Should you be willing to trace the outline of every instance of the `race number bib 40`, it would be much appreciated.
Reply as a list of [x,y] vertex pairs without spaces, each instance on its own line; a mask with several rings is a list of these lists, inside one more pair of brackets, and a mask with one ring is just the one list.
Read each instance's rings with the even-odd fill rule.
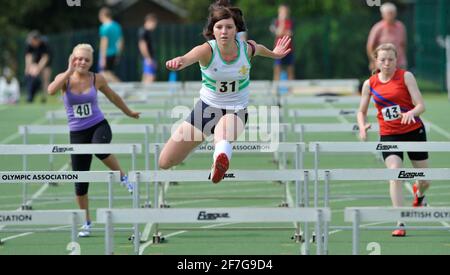
[[401,110],[399,105],[396,105],[388,107],[382,109],[382,113],[384,121],[392,121],[397,120],[401,118]]
[[76,118],[87,118],[91,116],[92,116],[92,108],[91,103],[84,103],[86,104],[74,105],[73,106],[74,117]]
[[232,93],[239,92],[239,81],[231,81],[229,82],[226,81],[222,82],[217,82],[216,87],[216,91],[219,93]]

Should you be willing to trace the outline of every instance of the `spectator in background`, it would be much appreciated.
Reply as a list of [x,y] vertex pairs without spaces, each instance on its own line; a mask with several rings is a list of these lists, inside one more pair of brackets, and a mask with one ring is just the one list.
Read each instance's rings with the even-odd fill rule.
[[[275,45],[277,45],[278,41],[282,39],[284,36],[288,36],[292,38],[294,29],[294,23],[290,16],[290,8],[285,4],[279,5],[278,14],[278,18],[274,20],[270,27],[270,31],[276,36]],[[292,41],[289,46],[290,52],[287,56],[279,60],[275,60],[274,73],[273,79],[276,81],[280,80],[280,74],[283,66],[287,67],[288,80],[295,80],[295,72],[294,67],[295,59],[293,51]]]
[[18,80],[14,77],[14,73],[13,72],[10,68],[6,67],[3,70],[3,74],[0,78],[0,104],[17,104],[20,98],[20,86]]
[[155,81],[157,72],[157,60],[155,56],[154,40],[153,33],[157,26],[158,22],[157,18],[155,14],[148,14],[145,18],[144,26],[139,29],[139,35],[138,33],[139,41],[139,49],[141,54],[143,58],[143,73],[142,82],[146,84],[152,83]]
[[100,39],[100,47],[99,68],[99,72],[105,77],[108,82],[119,82],[120,80],[114,73],[115,68],[119,61],[121,54],[123,50],[123,38],[122,29],[119,23],[115,22],[112,18],[112,14],[110,9],[105,7],[99,10],[99,20],[102,24],[99,29]]
[[403,23],[396,19],[397,13],[397,9],[395,5],[389,2],[382,5],[380,9],[382,18],[382,20],[375,24],[370,31],[367,43],[367,53],[369,60],[369,69],[372,71],[376,69],[375,61],[373,58],[373,54],[376,48],[381,44],[390,43],[394,44],[397,50],[398,56],[398,61],[397,66],[403,69],[407,69],[407,59],[406,55],[407,41],[407,32]]
[[[33,31],[28,34],[25,58],[25,76],[27,92],[27,102],[29,103],[33,102],[35,95],[41,87],[46,91],[51,77],[51,54],[48,43],[44,37],[37,31]],[[44,92],[42,96],[42,102],[46,103],[46,93]]]

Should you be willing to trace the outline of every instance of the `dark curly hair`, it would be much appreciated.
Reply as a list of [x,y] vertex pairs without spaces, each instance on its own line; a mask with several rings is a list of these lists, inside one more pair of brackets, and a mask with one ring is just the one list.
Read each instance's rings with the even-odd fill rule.
[[232,18],[234,21],[238,32],[242,32],[247,31],[246,25],[244,20],[243,13],[240,9],[236,7],[232,7],[229,0],[218,0],[210,6],[209,9],[209,14],[206,26],[204,28],[203,33],[204,37],[208,40],[215,39],[214,35],[214,31],[213,29],[215,24],[219,21],[226,19]]

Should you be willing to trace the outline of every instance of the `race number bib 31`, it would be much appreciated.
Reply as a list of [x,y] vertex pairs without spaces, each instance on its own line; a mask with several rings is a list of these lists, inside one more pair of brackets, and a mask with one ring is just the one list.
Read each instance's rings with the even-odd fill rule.
[[392,121],[397,120],[401,118],[401,110],[399,105],[396,105],[388,107],[382,109],[382,113],[384,121]]
[[86,104],[74,105],[73,106],[74,117],[76,118],[87,118],[91,116],[92,116],[92,108],[91,103],[84,103]]
[[239,81],[233,81],[229,82],[226,81],[222,82],[217,82],[216,87],[216,91],[219,93],[232,93],[239,92]]

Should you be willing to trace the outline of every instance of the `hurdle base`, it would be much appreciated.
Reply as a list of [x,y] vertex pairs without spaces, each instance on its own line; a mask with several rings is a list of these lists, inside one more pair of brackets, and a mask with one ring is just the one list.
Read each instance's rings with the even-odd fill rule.
[[[133,242],[134,242],[135,236],[133,233],[132,236],[131,234],[129,238],[128,236],[128,241]],[[141,244],[145,243],[145,241],[141,239],[140,242]]]
[[159,208],[166,209],[172,207],[170,205],[166,203],[163,203],[159,205],[161,207]]
[[302,234],[301,234],[295,233],[297,234],[293,234],[295,235],[291,237],[291,240],[294,240],[295,243],[303,243],[306,241],[303,238]]
[[[311,238],[312,243],[316,243],[317,241],[316,233],[314,232],[312,235],[312,240]],[[322,235],[322,242],[324,242],[325,237],[326,236]]]
[[159,244],[164,242],[165,241],[165,237],[163,236],[161,232],[156,233],[158,234],[153,235],[152,240],[154,245],[155,244]]
[[141,208],[151,209],[152,208],[152,204],[148,202],[146,203],[141,205]]
[[279,204],[278,207],[283,208],[289,208],[289,203],[285,202],[283,202]]
[[22,211],[33,210],[32,206],[30,205],[21,205],[21,209]]

